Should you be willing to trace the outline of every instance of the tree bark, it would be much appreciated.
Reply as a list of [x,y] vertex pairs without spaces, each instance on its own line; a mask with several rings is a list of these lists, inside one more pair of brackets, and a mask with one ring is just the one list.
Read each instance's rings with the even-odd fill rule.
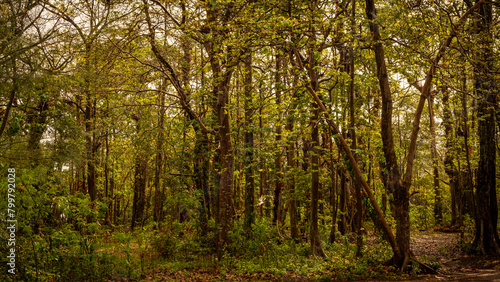
[[445,160],[444,159],[445,173],[449,176],[449,181],[451,204],[451,226],[456,228],[457,222],[457,200],[456,193],[458,177],[455,165],[453,159],[453,148],[452,144],[453,140],[453,129],[452,116],[449,104],[449,91],[445,88],[443,88],[443,96],[442,100],[443,104],[443,124],[445,128],[446,147]]
[[165,93],[159,93],[160,105],[158,121],[158,131],[156,145],[155,171],[155,176],[153,185],[155,191],[154,214],[154,220],[158,225],[161,220],[162,199],[161,188],[161,172],[162,172],[164,156],[163,152],[164,132],[163,134],[164,126],[164,121],[165,111],[164,107],[165,103]]
[[340,197],[339,201],[340,217],[338,224],[339,231],[341,235],[345,235],[348,231],[347,219],[347,215],[348,209],[347,211],[348,204],[347,206],[348,193],[347,180],[345,168],[342,168],[338,170],[338,171],[340,175]]
[[[219,200],[217,239],[218,237],[217,253],[220,261],[229,242],[228,235],[233,226],[233,217],[234,213],[233,202],[233,184],[234,162],[234,152],[232,143],[230,121],[230,114],[227,108],[229,100],[230,81],[233,73],[233,67],[228,65],[228,61],[234,61],[230,50],[228,53],[222,53],[222,47],[224,35],[227,31],[227,20],[229,20],[232,10],[230,5],[226,8],[223,18],[218,21],[218,12],[211,7],[211,4],[207,4],[206,10],[207,14],[207,22],[210,27],[210,31],[212,39],[203,43],[208,54],[213,78],[213,88],[212,92],[215,99],[214,110],[218,124],[219,150],[220,177],[218,198]],[[225,57],[227,61],[221,62],[221,57]]]
[[492,4],[489,2],[482,5],[475,14],[476,31],[478,36],[478,47],[474,69],[475,87],[478,98],[478,106],[477,110],[479,143],[479,160],[477,176],[476,205],[477,209],[476,218],[476,228],[474,245],[481,249],[481,253],[485,254],[496,255],[500,254],[500,241],[498,236],[497,223],[498,211],[496,189],[496,124],[497,94],[493,60],[493,40],[492,27],[493,19]]
[[433,165],[434,188],[435,196],[434,211],[435,225],[442,225],[443,215],[443,206],[441,190],[440,186],[439,169],[439,161],[437,152],[436,137],[435,123],[434,114],[434,97],[431,93],[428,98],[428,104],[430,125],[431,139],[431,150]]
[[[134,228],[143,224],[144,216],[144,209],[146,201],[146,193],[145,195],[147,176],[146,177],[147,169],[147,160],[142,152],[142,148],[137,143],[136,148],[135,170],[134,177],[134,189],[132,213],[131,229],[133,230]],[[134,116],[137,124],[137,132],[140,132],[140,119],[136,116]]]
[[[356,125],[355,118],[355,100],[354,81],[355,77],[354,50],[353,46],[349,46],[349,73],[350,77],[349,88],[350,117],[350,123],[351,147],[353,151],[357,150],[357,142],[355,126]],[[356,200],[356,211],[354,215],[354,226],[356,234],[356,239],[357,249],[356,256],[361,258],[362,254],[363,243],[362,228],[363,213],[362,194],[362,189],[358,178],[354,177],[353,185],[354,184]],[[356,0],[352,0],[351,9],[352,9],[351,16],[351,33],[354,39],[356,24],[355,20],[356,4]],[[357,154],[353,155],[358,163],[359,162],[359,158]]]
[[245,60],[245,101],[244,105],[245,109],[245,154],[246,159],[245,162],[246,169],[245,170],[245,207],[244,230],[245,234],[249,239],[252,235],[252,226],[255,221],[255,212],[254,208],[255,202],[255,196],[254,165],[254,145],[253,122],[253,100],[252,96],[253,92],[253,77],[252,54],[250,49]]
[[275,165],[276,175],[274,195],[273,202],[273,224],[278,224],[279,219],[281,218],[282,206],[281,200],[284,187],[283,182],[282,162],[281,149],[282,134],[281,121],[281,116],[282,74],[282,67],[284,58],[283,54],[279,53],[282,50],[278,50],[278,54],[276,56],[276,62],[275,85],[276,106],[278,113],[277,117],[275,141],[276,143],[276,149]]
[[[293,133],[295,120],[294,116],[297,105],[296,99],[297,97],[297,93],[296,88],[298,80],[297,74],[293,71],[293,99],[291,107],[288,115],[286,121],[285,130],[289,133],[289,137],[287,141],[286,152],[287,163],[288,167],[287,170],[288,172],[287,177],[288,204],[290,217],[290,230],[292,239],[297,242],[299,241],[300,233],[298,225],[299,221],[297,211],[297,203],[295,191],[296,182],[296,178],[295,171],[297,167],[296,160],[295,161],[296,154],[296,150],[295,146],[296,138]],[[291,60],[293,60],[293,54],[290,54]]]

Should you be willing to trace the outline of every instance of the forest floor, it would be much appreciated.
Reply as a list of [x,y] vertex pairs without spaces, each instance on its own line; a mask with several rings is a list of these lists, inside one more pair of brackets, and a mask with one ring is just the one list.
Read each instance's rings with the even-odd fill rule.
[[[449,233],[431,230],[432,231],[416,231],[412,232],[412,251],[419,260],[419,261],[431,266],[439,266],[438,274],[431,275],[427,274],[423,275],[401,275],[387,273],[387,276],[379,278],[380,280],[370,278],[363,280],[353,280],[356,281],[384,281],[382,280],[398,281],[500,281],[500,258],[482,257],[469,255],[462,251],[460,233]],[[327,281],[323,279],[317,280],[304,276],[292,273],[288,273],[280,277],[270,274],[262,273],[247,275],[239,273],[234,273],[230,270],[226,272],[214,267],[199,268],[195,267],[175,270],[163,269],[148,277],[144,277],[139,281],[281,281],[292,282]],[[366,244],[368,246],[377,247],[375,236],[368,236]],[[110,280],[113,281],[123,281],[121,280]]]
[[460,233],[448,233],[432,231],[424,231],[422,232],[415,232],[412,236],[412,250],[419,260],[426,263],[439,263],[441,267],[438,275],[420,275],[410,280],[428,280],[439,281],[443,280],[460,281],[500,281],[500,258],[485,257],[468,255],[460,249]]

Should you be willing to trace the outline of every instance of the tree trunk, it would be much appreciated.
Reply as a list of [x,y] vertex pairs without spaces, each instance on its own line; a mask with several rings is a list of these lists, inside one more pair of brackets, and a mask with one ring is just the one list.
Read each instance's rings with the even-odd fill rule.
[[245,59],[245,101],[244,105],[245,109],[245,150],[246,148],[245,154],[246,158],[245,163],[246,168],[245,171],[245,207],[244,230],[246,237],[249,238],[252,236],[252,226],[255,221],[255,213],[254,209],[255,201],[255,184],[253,167],[254,169],[254,145],[253,122],[253,101],[252,97],[253,79],[252,54],[250,49],[246,58]]
[[373,0],[366,0],[366,13],[367,17],[370,21],[369,25],[374,41],[375,57],[377,65],[377,74],[382,100],[381,125],[381,132],[383,144],[383,150],[385,158],[385,169],[387,173],[387,188],[389,193],[393,194],[394,198],[394,203],[396,207],[394,216],[397,222],[396,235],[398,246],[398,250],[394,250],[394,255],[392,260],[396,265],[403,266],[408,259],[410,254],[409,215],[409,196],[408,192],[402,184],[401,177],[394,148],[392,129],[392,113],[393,109],[392,96],[389,85],[388,75],[385,63],[385,56],[378,25],[376,22],[376,14],[375,5]]
[[[311,228],[310,234],[311,244],[311,248],[313,255],[324,257],[327,257],[323,249],[322,250],[321,242],[319,238],[318,219],[318,207],[320,183],[320,145],[319,123],[320,111],[319,105],[316,103],[312,103],[313,111],[310,124],[312,126],[311,135],[311,174],[312,172],[311,181]],[[309,54],[309,67],[308,71],[309,75],[311,88],[315,91],[318,91],[319,87],[319,75],[316,68],[317,62],[313,55],[314,51],[314,47],[310,47]],[[313,34],[312,39],[313,43],[315,40],[315,31],[313,27],[311,34]]]
[[219,193],[219,221],[218,238],[219,244],[218,255],[219,259],[222,259],[224,249],[228,243],[228,234],[232,228],[234,211],[233,206],[232,192],[233,188],[234,156],[233,148],[231,138],[231,134],[229,118],[229,114],[226,108],[229,96],[228,79],[226,83],[216,90],[217,102],[216,112],[217,114],[219,126],[219,131],[220,161],[221,169]]
[[161,219],[162,200],[161,185],[161,172],[162,172],[164,156],[163,151],[164,134],[163,132],[164,128],[165,104],[165,93],[159,93],[160,105],[158,121],[158,131],[156,145],[155,175],[153,186],[155,191],[154,214],[154,220],[159,226]]
[[[336,239],[337,217],[338,208],[337,201],[337,171],[334,167],[333,146],[333,142],[331,141],[331,137],[328,138],[329,142],[330,150],[330,178],[331,182],[330,193],[330,204],[332,211],[332,225],[329,236],[329,240],[330,244],[334,243]],[[331,136],[331,132],[328,134]]]
[[230,115],[227,106],[229,99],[229,88],[232,75],[233,69],[226,66],[224,68],[220,61],[221,53],[221,48],[217,44],[222,41],[222,32],[216,24],[216,15],[215,10],[207,10],[209,23],[213,26],[212,33],[215,38],[211,42],[207,42],[205,46],[208,53],[213,77],[213,94],[215,99],[214,108],[218,123],[219,151],[220,177],[218,197],[218,226],[217,239],[218,237],[217,254],[220,261],[229,242],[228,235],[232,228],[234,211],[233,204],[233,184],[234,162],[234,152],[231,138]]
[[347,180],[345,168],[342,168],[338,170],[338,171],[340,175],[340,198],[339,202],[340,218],[338,224],[339,231],[341,235],[345,235],[348,232],[347,227],[347,206],[348,193]]
[[443,96],[442,100],[443,104],[443,124],[445,128],[446,147],[445,160],[444,159],[445,173],[449,176],[449,181],[451,204],[451,226],[456,228],[457,222],[457,199],[456,194],[458,177],[457,173],[456,168],[453,161],[453,148],[452,144],[453,140],[453,128],[452,117],[450,108],[449,103],[449,93],[448,89],[444,88],[443,91]]
[[477,207],[476,220],[476,229],[474,245],[480,248],[481,252],[484,254],[496,255],[500,254],[500,241],[498,236],[497,223],[498,211],[496,189],[496,121],[497,99],[497,90],[495,86],[493,55],[493,34],[490,28],[493,22],[492,3],[486,3],[481,6],[475,15],[476,31],[478,36],[477,55],[474,56],[477,60],[474,65],[474,69],[475,87],[478,98],[478,106],[477,110],[479,143],[479,160],[477,176],[476,207]]
[[[295,158],[296,154],[296,150],[295,146],[296,138],[293,133],[295,120],[294,116],[294,112],[297,107],[297,103],[295,98],[297,98],[297,93],[296,89],[298,78],[295,72],[293,74],[293,99],[289,115],[287,117],[286,122],[285,129],[291,137],[289,137],[287,141],[286,154],[288,167],[287,169],[288,173],[287,178],[288,206],[290,217],[290,230],[292,239],[297,242],[299,241],[300,233],[298,225],[299,221],[297,212],[297,203],[295,191],[296,182],[296,178],[295,171],[297,166]],[[294,56],[291,53],[290,56]]]
[[276,57],[275,89],[276,102],[277,112],[278,110],[276,125],[276,134],[275,138],[276,146],[275,150],[276,150],[275,164],[276,176],[273,203],[273,224],[278,224],[278,222],[281,217],[282,204],[281,203],[282,194],[284,186],[283,183],[282,160],[281,151],[282,131],[281,124],[281,110],[282,80],[282,70],[283,60],[284,56],[280,53],[278,53],[282,51],[278,49]]
[[[30,121],[31,125],[29,130],[29,134],[28,147],[31,152],[34,156],[40,154],[40,142],[45,131],[49,107],[49,103],[40,97],[40,100],[38,104],[35,109],[38,112],[32,113],[28,113],[28,120]],[[39,161],[37,157],[34,161],[35,167]]]
[[86,100],[84,118],[86,141],[86,147],[87,175],[86,173],[87,181],[87,190],[90,196],[91,201],[95,201],[97,197],[96,184],[95,154],[96,152],[94,127],[95,111],[94,105],[96,100],[92,96],[92,88],[91,86],[93,78],[91,76],[92,62],[94,59],[91,54],[92,49],[91,42],[86,42],[85,47],[85,53],[86,59],[85,63],[86,73],[84,78],[85,82],[85,88]]
[[442,225],[443,213],[442,209],[443,207],[442,196],[441,194],[439,176],[439,161],[437,152],[436,139],[435,123],[434,116],[434,98],[432,94],[428,98],[429,118],[430,122],[431,142],[431,149],[433,165],[434,185],[435,196],[434,211],[435,225]]
[[[350,118],[350,123],[351,147],[354,152],[357,148],[357,142],[355,126],[355,102],[354,81],[355,77],[354,50],[353,46],[349,46],[349,73],[350,77],[349,90]],[[359,179],[353,174],[353,182],[355,190],[356,200],[356,211],[354,214],[354,228],[357,236],[356,240],[357,248],[356,256],[361,258],[362,254],[363,241],[362,230],[363,211],[362,196],[362,188]],[[355,23],[356,0],[352,0],[351,9],[352,7],[351,20],[351,32],[354,39],[355,36],[356,21]],[[359,162],[359,158],[357,154],[353,155],[358,163]]]
[[[132,214],[131,228],[132,230],[137,226],[142,226],[144,218],[144,212],[146,197],[146,193],[145,195],[147,176],[146,177],[147,169],[147,159],[145,158],[141,148],[140,148],[138,143],[136,146],[135,172],[134,177],[134,188]],[[140,133],[140,119],[135,116],[135,118],[137,125],[137,132]]]

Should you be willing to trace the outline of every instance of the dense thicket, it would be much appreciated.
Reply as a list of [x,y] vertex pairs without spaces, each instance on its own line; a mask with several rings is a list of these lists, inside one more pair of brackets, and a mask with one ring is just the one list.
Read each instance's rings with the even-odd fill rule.
[[[497,105],[499,57],[498,3],[494,1],[375,1],[371,0],[201,1],[190,0],[170,1],[62,1],[0,0],[0,134],[2,182],[7,186],[7,168],[16,168],[17,255],[22,262],[16,266],[23,280],[57,271],[73,277],[70,271],[39,252],[53,254],[55,245],[71,244],[73,239],[84,244],[89,236],[122,230],[153,229],[165,235],[164,246],[189,233],[220,262],[235,253],[233,235],[242,227],[245,245],[262,237],[262,225],[276,231],[275,244],[308,242],[310,254],[328,259],[325,246],[352,235],[357,245],[356,255],[362,257],[367,230],[377,229],[393,249],[391,263],[404,271],[409,262],[416,259],[410,251],[410,231],[441,226],[463,231],[475,229],[474,238],[465,238],[478,253],[499,254],[497,187]],[[8,209],[7,189],[1,189],[1,208]],[[42,272],[42,260],[54,268]],[[106,264],[99,259],[94,266]]]

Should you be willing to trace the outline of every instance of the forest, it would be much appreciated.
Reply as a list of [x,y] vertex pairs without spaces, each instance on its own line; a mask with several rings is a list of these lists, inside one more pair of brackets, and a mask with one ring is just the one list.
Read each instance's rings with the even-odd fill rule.
[[490,274],[500,279],[497,184],[500,171],[496,165],[499,131],[497,95],[500,89],[500,0],[111,0],[0,0],[0,137],[1,281],[315,281],[385,279],[471,279]]

